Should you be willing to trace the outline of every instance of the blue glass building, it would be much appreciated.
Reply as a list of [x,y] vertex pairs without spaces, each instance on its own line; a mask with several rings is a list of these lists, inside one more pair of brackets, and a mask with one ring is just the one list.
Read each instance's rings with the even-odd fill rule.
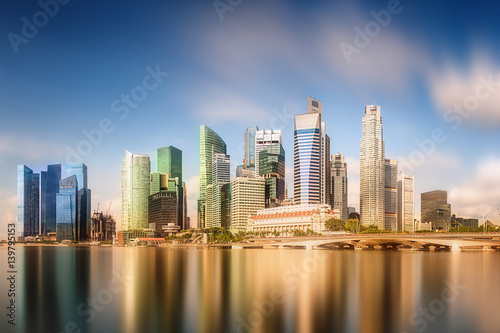
[[87,166],[82,163],[66,163],[66,177],[76,176],[77,180],[78,188],[77,198],[78,214],[76,222],[75,239],[82,241],[90,238],[91,202],[91,192],[87,186]]
[[77,197],[78,193],[78,182],[75,174],[60,181],[59,191],[56,195],[56,223],[57,241],[68,240],[77,240],[77,225],[76,227],[78,212],[78,201]]
[[24,165],[17,165],[17,196],[18,202],[17,206],[18,218],[17,226],[18,238],[23,241],[25,236],[35,236],[39,234],[39,224],[40,220],[39,215],[39,190],[40,178],[38,173],[34,173],[31,169]]
[[56,194],[59,193],[59,183],[61,179],[61,164],[57,164],[53,165],[48,165],[47,171],[41,171],[41,235],[47,235],[47,233],[56,232]]

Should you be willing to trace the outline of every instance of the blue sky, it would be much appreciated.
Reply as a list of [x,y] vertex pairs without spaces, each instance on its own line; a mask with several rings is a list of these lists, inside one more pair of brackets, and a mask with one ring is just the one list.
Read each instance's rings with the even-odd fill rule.
[[[498,150],[500,119],[500,86],[481,87],[485,81],[500,82],[498,5],[493,0],[471,5],[448,1],[403,1],[399,3],[384,1],[232,1],[231,9],[219,15],[211,1],[122,1],[118,4],[74,0],[59,6],[58,12],[41,24],[36,34],[17,46],[17,54],[9,38],[9,32],[22,37],[23,17],[32,22],[42,9],[36,1],[9,1],[2,4],[0,24],[3,36],[0,52],[0,204],[2,224],[16,218],[16,164],[25,164],[38,172],[48,164],[66,162],[68,149],[75,150],[85,137],[82,132],[97,128],[102,120],[112,127],[82,160],[88,167],[93,206],[107,206],[110,201],[118,219],[120,214],[120,169],[123,150],[151,155],[155,171],[156,148],[173,145],[184,151],[184,178],[188,183],[190,214],[194,220],[198,189],[199,159],[199,126],[206,123],[227,142],[234,169],[243,159],[243,133],[248,125],[282,129],[288,169],[287,183],[291,184],[293,148],[293,115],[305,112],[307,95],[323,101],[323,114],[332,143],[332,153],[342,152],[348,157],[350,182],[350,205],[359,206],[359,144],[364,105],[381,104],[387,157],[406,161],[423,150],[415,143],[430,140],[434,129],[441,129],[447,137],[408,171],[415,174],[417,198],[422,191],[448,189],[453,211],[464,216],[481,217],[478,208],[486,215],[500,205],[500,154]],[[111,106],[115,100],[133,92],[147,92],[124,119]],[[356,46],[356,27],[366,34],[367,25],[372,28],[370,40],[347,60],[340,45]],[[149,72],[147,68],[169,73],[153,90],[140,89]],[[473,103],[477,88],[485,96],[464,115],[450,109],[456,104]],[[385,27],[375,21],[372,11],[378,13],[396,7]],[[500,221],[496,211],[489,217]]]

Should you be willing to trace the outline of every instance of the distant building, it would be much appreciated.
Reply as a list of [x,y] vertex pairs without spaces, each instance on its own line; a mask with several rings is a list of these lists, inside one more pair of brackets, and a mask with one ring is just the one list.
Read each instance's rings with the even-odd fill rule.
[[272,232],[276,231],[281,235],[288,236],[292,235],[294,230],[306,231],[309,229],[317,233],[322,233],[326,231],[325,222],[329,219],[333,218],[340,219],[340,211],[332,211],[330,205],[318,204],[303,204],[298,205],[265,209],[259,210],[248,218],[248,231],[259,232]]
[[91,191],[88,187],[87,165],[81,163],[66,163],[66,176],[68,177],[74,175],[77,177],[78,189],[77,201],[78,211],[76,226],[76,240],[83,241],[90,239],[91,209]]
[[295,205],[294,199],[292,198],[287,198],[284,200],[283,201],[281,206],[285,207],[286,206],[291,206]]
[[356,208],[354,207],[348,207],[348,214],[350,215],[352,213],[356,213]]
[[457,218],[455,214],[452,214],[451,221],[451,228],[465,227],[473,230],[478,228],[479,226],[479,220],[477,219],[466,219],[458,217]]
[[231,225],[231,204],[232,200],[231,191],[231,183],[226,183],[228,184],[224,184],[221,188],[221,197],[220,201],[221,209],[221,227],[223,227],[228,230],[230,229]]
[[17,231],[18,239],[23,240],[29,236],[37,236],[39,233],[39,225],[40,221],[39,210],[39,197],[40,177],[38,173],[34,173],[31,169],[24,165],[17,165]]
[[385,162],[385,196],[384,200],[385,212],[385,229],[396,231],[398,230],[397,222],[398,192],[397,194],[398,174],[398,162],[394,160],[386,159]]
[[148,201],[149,206],[148,209],[148,220],[151,226],[153,225],[154,232],[157,237],[165,236],[163,233],[163,227],[172,224],[178,226],[180,231],[181,226],[179,226],[178,213],[178,209],[179,199],[177,195],[177,188],[170,190],[163,190],[149,196]]
[[438,190],[421,194],[421,219],[422,223],[426,223],[431,222],[433,230],[440,231],[449,231],[451,224],[451,205],[447,201],[447,192]]
[[347,166],[343,153],[338,154],[332,155],[331,167],[330,178],[331,176],[330,193],[330,206],[334,209],[338,209],[340,212],[340,219],[344,221],[348,219],[349,214],[348,209],[348,189]]
[[203,229],[207,227],[206,221],[207,187],[212,184],[212,172],[213,154],[226,154],[227,150],[226,144],[220,137],[220,136],[207,126],[203,125],[200,128],[200,198],[198,202],[198,226]]
[[367,105],[365,108],[365,115],[362,121],[362,138],[360,146],[360,221],[363,226],[375,225],[381,229],[385,229],[385,143],[383,139],[383,124],[380,107],[375,105]]
[[250,170],[255,172],[255,167],[257,155],[256,154],[256,134],[259,129],[256,125],[252,127],[247,127],[245,134],[245,147],[244,145],[245,154],[244,163],[245,169]]
[[90,240],[94,242],[107,241],[113,241],[115,237],[116,229],[116,223],[111,215],[107,213],[101,212],[94,212],[91,219],[91,225]]
[[47,165],[47,171],[41,171],[41,203],[40,207],[41,215],[41,229],[40,233],[43,235],[56,232],[56,194],[59,193],[59,183],[61,179],[61,164]]
[[150,156],[143,154],[133,154],[125,150],[123,155],[121,184],[122,200],[122,217],[121,222],[123,231],[132,230],[139,230],[144,228],[148,228],[148,198],[150,194]]
[[282,203],[285,198],[285,152],[281,144],[273,144],[260,151],[259,156],[259,175],[265,179],[265,202],[266,208],[277,207],[281,206]]
[[405,175],[401,172],[398,176],[398,223],[398,231],[414,232],[415,207],[414,204],[414,176]]
[[79,214],[78,199],[78,183],[76,174],[60,180],[60,185],[59,192],[56,196],[56,225],[57,241],[59,242],[65,240],[72,241],[77,240],[78,231],[77,230],[77,223]]
[[261,177],[257,178],[252,178],[240,177],[238,178],[234,178],[231,182],[231,212],[230,231],[234,233],[247,230],[248,216],[255,213],[259,210],[265,208],[265,179]]
[[275,144],[282,145],[282,135],[281,130],[267,130],[263,129],[265,130],[260,130],[256,131],[255,138],[255,174],[260,176],[259,165],[260,161],[259,157],[259,153],[268,147]]
[[231,164],[230,157],[224,154],[213,154],[212,163],[212,183],[207,186],[206,207],[206,228],[215,227],[221,227],[221,186],[230,182],[230,170]]
[[241,165],[237,167],[236,172],[236,177],[255,177],[255,170],[251,169],[245,169],[245,165]]

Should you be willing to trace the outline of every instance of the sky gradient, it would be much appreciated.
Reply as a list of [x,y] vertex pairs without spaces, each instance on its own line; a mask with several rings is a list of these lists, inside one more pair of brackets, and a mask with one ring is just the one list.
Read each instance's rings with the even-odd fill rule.
[[[23,38],[23,16],[31,23],[42,7],[35,1],[9,1],[2,4],[0,24],[4,38],[0,50],[0,217],[3,225],[0,236],[5,237],[6,223],[16,219],[16,164],[25,164],[37,172],[46,169],[47,164],[67,162],[68,153],[84,146],[85,133],[101,127],[105,129],[81,158],[88,168],[93,208],[111,205],[118,222],[121,202],[120,183],[123,150],[151,155],[152,171],[156,171],[156,148],[172,145],[183,151],[183,176],[188,188],[188,213],[196,223],[196,202],[199,190],[199,125],[206,124],[226,141],[232,161],[232,174],[243,159],[243,138],[247,126],[281,129],[286,153],[287,183],[291,191],[293,160],[293,114],[305,113],[307,95],[323,102],[323,116],[331,142],[331,153],[343,152],[347,157],[349,178],[349,206],[359,207],[359,145],[365,104],[381,105],[387,158],[418,163],[404,164],[416,180],[416,214],[420,215],[420,193],[437,189],[448,190],[453,212],[464,217],[487,217],[500,223],[500,153],[497,148],[500,137],[500,36],[499,5],[491,0],[468,6],[452,1],[314,1],[242,1],[223,13],[217,12],[212,1],[122,1],[119,5],[75,0],[59,6],[58,12],[40,25],[36,34],[13,48],[12,33]],[[356,49],[347,60],[343,50],[347,44]],[[126,104],[127,95],[137,97],[137,103]],[[440,133],[438,142],[432,139],[436,130]],[[365,37],[356,36],[362,30]]]

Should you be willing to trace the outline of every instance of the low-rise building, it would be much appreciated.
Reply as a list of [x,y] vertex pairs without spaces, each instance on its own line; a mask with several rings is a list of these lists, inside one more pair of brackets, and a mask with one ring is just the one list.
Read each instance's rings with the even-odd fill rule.
[[330,205],[322,204],[303,204],[301,205],[288,206],[264,209],[260,210],[254,215],[249,216],[248,223],[248,231],[257,232],[272,232],[277,231],[280,235],[287,236],[293,234],[293,231],[297,229],[303,231],[311,230],[317,233],[322,233],[327,231],[325,227],[325,222],[331,218],[340,219],[340,210],[332,211]]

